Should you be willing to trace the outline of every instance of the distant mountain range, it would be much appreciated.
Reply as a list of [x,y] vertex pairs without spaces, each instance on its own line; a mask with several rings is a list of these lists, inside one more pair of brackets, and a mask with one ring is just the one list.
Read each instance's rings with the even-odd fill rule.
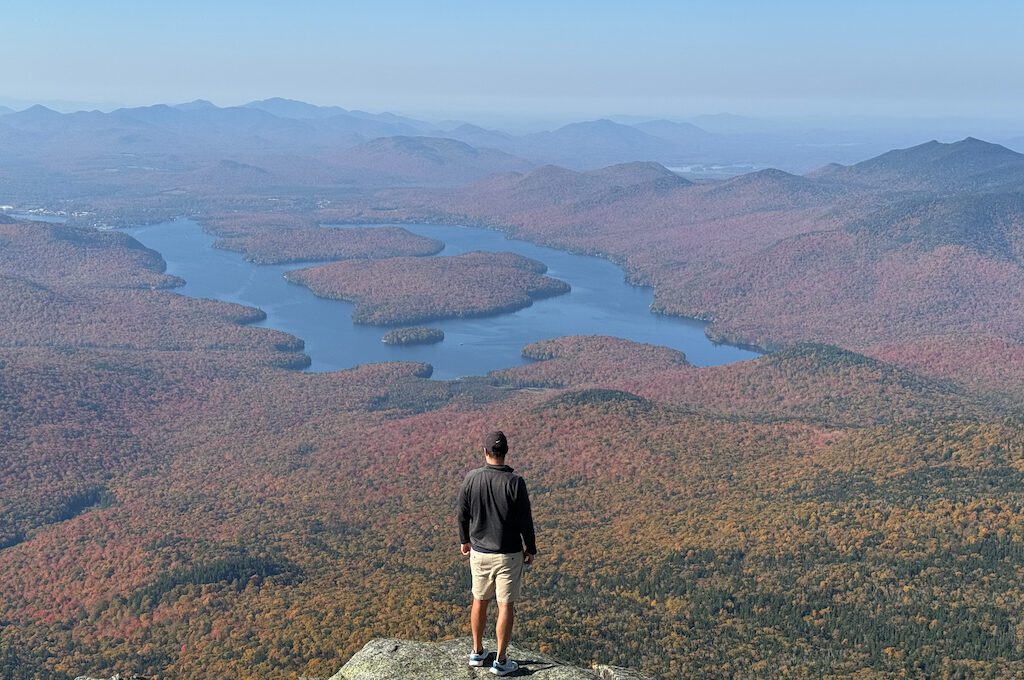
[[[463,122],[433,123],[392,113],[372,113],[272,97],[240,106],[219,107],[206,100],[99,111],[62,113],[37,105],[17,112],[0,107],[0,160],[17,165],[18,160],[53,171],[86,171],[102,157],[111,161],[102,172],[124,172],[126,159],[135,159],[131,165],[173,172],[184,166],[191,170],[226,159],[267,168],[281,182],[338,182],[337,177],[352,178],[355,160],[341,163],[346,151],[383,137],[424,137],[452,139],[480,150],[492,149],[506,154],[477,158],[474,170],[456,173],[408,172],[408,148],[395,162],[407,171],[371,173],[359,178],[362,185],[378,180],[433,184],[474,179],[515,166],[555,164],[583,171],[631,161],[655,161],[691,177],[726,177],[769,166],[800,174],[833,162],[852,163],[893,148],[888,138],[841,131],[799,130],[767,121],[725,114],[698,117],[688,123],[660,119],[623,123],[608,119],[574,122],[552,130],[518,135]],[[329,172],[302,173],[294,162],[278,168],[274,156],[307,157],[312,167],[340,162],[346,169],[336,177]],[[448,145],[454,155],[448,165],[457,164],[465,148]],[[428,170],[438,157],[436,144],[424,166]],[[378,154],[373,163],[380,170],[382,161]]]
[[975,145],[971,155],[988,154],[968,181],[972,188],[994,188],[1013,181],[1018,162],[1008,149],[970,138],[949,148],[935,141],[914,152],[913,168],[907,168],[906,151],[889,151],[867,161],[876,142],[857,141],[847,133],[801,132],[771,122],[727,114],[697,117],[699,124],[658,119],[627,124],[607,119],[576,122],[548,131],[516,135],[463,122],[440,125],[391,113],[372,113],[272,97],[240,106],[220,107],[206,100],[101,111],[60,112],[38,105],[16,112],[0,108],[0,160],[22,180],[35,179],[37,184],[64,177],[73,182],[91,181],[107,187],[124,184],[122,177],[131,176],[134,183],[163,183],[166,189],[189,189],[198,178],[229,175],[233,184],[241,178],[234,163],[261,170],[251,174],[257,186],[329,186],[456,185],[496,174],[550,165],[582,171],[637,161],[656,162],[690,178],[735,176],[767,166],[798,174],[814,170],[811,179],[903,190],[963,189],[964,184],[950,184],[948,167],[964,168],[965,146]]
[[199,99],[185,104],[118,109],[109,113],[93,112],[62,114],[39,105],[0,117],[0,157],[10,168],[34,173],[38,179],[55,178],[39,172],[70,173],[75,181],[98,181],[105,185],[120,184],[119,178],[130,175],[145,183],[164,183],[166,188],[216,186],[206,182],[192,184],[196,176],[223,175],[226,168],[234,185],[238,164],[260,169],[258,186],[311,185],[365,185],[461,183],[497,172],[528,169],[533,164],[497,150],[479,149],[456,140],[424,134],[422,123],[390,114],[376,115],[282,100],[267,100],[240,107],[219,107]]
[[406,125],[411,129],[422,131],[434,129],[430,123],[390,113],[373,114],[357,110],[348,110],[335,106],[319,106],[295,100],[279,98],[272,98],[248,103],[245,107],[261,110],[283,118],[306,119],[319,119],[346,116],[353,118],[399,125]]
[[494,149],[474,147],[454,139],[420,136],[395,136],[375,139],[339,153],[337,157],[330,160],[342,170],[337,176],[340,180],[354,184],[377,184],[426,182],[448,184],[465,183],[493,173],[528,170],[532,164],[520,158]]

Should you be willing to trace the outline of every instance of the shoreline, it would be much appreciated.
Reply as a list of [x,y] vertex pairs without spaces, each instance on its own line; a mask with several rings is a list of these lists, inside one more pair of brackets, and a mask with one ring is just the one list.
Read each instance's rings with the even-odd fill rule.
[[[564,248],[547,243],[522,238],[494,225],[486,225],[461,222],[411,220],[365,221],[367,220],[324,223],[320,226],[343,228],[351,226],[373,227],[392,225],[400,226],[413,225],[451,227],[468,230],[483,229],[526,244],[552,249],[569,255],[597,258],[615,266],[622,275],[619,282],[635,289],[653,290],[652,286],[632,281],[622,265],[605,254]],[[362,327],[389,329],[406,325],[498,317],[531,307],[535,302],[563,295],[560,291],[547,295],[532,296],[525,304],[510,305],[477,313],[439,317],[426,315],[400,319],[385,324],[367,323],[352,317],[353,323]],[[761,347],[741,342],[731,342],[708,331],[714,321],[681,315],[660,313],[648,308],[647,314],[699,324],[705,341],[715,346],[725,346],[758,355],[771,353]],[[297,357],[295,361],[275,362],[276,365],[287,364],[284,369],[315,373],[348,370],[350,366],[321,371],[314,367],[315,360],[305,352],[305,340],[299,332],[274,328],[296,339],[300,343],[298,348],[281,349],[289,355]],[[158,224],[169,224],[181,221],[189,221],[215,242],[217,236],[206,229],[201,217],[181,216]],[[270,265],[260,265],[246,258],[244,253],[231,249],[217,248],[211,243],[209,248],[237,256],[248,265],[255,267],[286,267],[293,263],[277,263]],[[355,304],[354,300],[319,294],[307,286],[291,279],[286,271],[282,276],[289,284],[302,286],[317,298]],[[257,305],[235,302],[254,310],[261,318],[250,317],[239,325],[260,323],[267,320],[266,311]],[[444,379],[434,378],[440,380],[455,380],[467,377],[481,377],[492,371],[509,367],[505,366]],[[633,340],[622,338],[629,341],[668,347],[689,354],[688,350],[649,340]],[[155,226],[153,223],[118,228],[129,234],[138,229]],[[396,359],[396,363],[431,363],[420,359]],[[364,365],[376,363],[390,363],[389,358],[375,361],[364,361],[353,365]],[[588,330],[554,337],[571,337],[575,335],[593,335]],[[730,363],[758,358],[754,355],[725,362]],[[311,262],[325,264],[341,260],[315,260]],[[613,337],[621,337],[611,331],[606,334]],[[436,254],[423,257],[438,257]],[[520,347],[517,356],[522,356]],[[290,271],[301,271],[301,267]]]
[[[330,228],[343,228],[365,226],[376,227],[394,225],[403,226],[414,225],[456,227],[468,229],[483,229],[505,235],[508,238],[582,257],[592,257],[606,261],[618,267],[623,273],[622,282],[634,288],[645,289],[655,292],[654,286],[636,279],[620,260],[608,253],[571,248],[550,242],[533,240],[512,231],[512,227],[491,224],[469,220],[452,222],[426,219],[400,219],[383,221],[369,221],[365,220],[326,222],[319,225]],[[704,318],[655,310],[652,306],[649,310],[652,315],[695,322],[703,324],[705,337],[716,346],[727,346],[763,355],[773,353],[774,349],[740,339],[731,340],[725,335],[710,330],[716,321],[712,318]]]

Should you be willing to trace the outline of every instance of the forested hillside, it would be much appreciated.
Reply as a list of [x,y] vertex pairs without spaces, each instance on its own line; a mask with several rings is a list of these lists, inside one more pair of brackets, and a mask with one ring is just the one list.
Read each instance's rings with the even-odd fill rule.
[[751,362],[695,369],[678,352],[609,338],[565,338],[525,348],[535,362],[482,377],[435,382],[422,364],[381,364],[321,375],[281,367],[302,364],[299,340],[241,323],[259,317],[255,310],[174,295],[159,257],[126,236],[25,222],[0,226],[0,303],[5,309],[0,351],[0,675],[13,678],[109,675],[116,671],[194,678],[327,676],[371,637],[442,638],[465,634],[468,576],[451,518],[461,476],[479,462],[479,433],[499,424],[512,438],[511,463],[529,479],[542,554],[527,579],[516,640],[559,657],[633,666],[668,677],[1014,677],[1023,673],[1024,442],[1018,410],[974,387],[831,345],[794,345]]
[[889,153],[851,166],[829,166],[803,177],[769,169],[721,181],[695,184],[653,173],[649,165],[632,164],[589,173],[545,166],[526,174],[509,173],[449,191],[388,190],[370,200],[329,208],[330,219],[442,221],[486,225],[549,245],[603,255],[623,265],[632,281],[654,287],[656,312],[709,319],[712,338],[772,349],[801,341],[834,344],[941,378],[948,378],[1018,400],[1024,377],[1018,357],[1024,347],[1022,256],[1024,227],[1024,155],[970,137],[952,144],[933,142]]

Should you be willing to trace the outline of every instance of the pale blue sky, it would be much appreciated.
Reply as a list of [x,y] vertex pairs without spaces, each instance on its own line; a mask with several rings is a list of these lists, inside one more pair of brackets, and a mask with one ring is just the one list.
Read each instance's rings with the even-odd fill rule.
[[138,104],[206,98],[224,106],[275,95],[369,110],[394,110],[437,117],[501,112],[561,116],[591,116],[619,113],[678,115],[723,111],[752,114],[831,113],[1012,116],[1024,109],[1024,2],[982,0],[965,2],[903,0],[846,2],[789,0],[569,1],[463,1],[402,2],[179,0],[173,2],[89,0],[15,0],[3,4],[4,35],[0,43],[0,95],[27,100],[73,100]]

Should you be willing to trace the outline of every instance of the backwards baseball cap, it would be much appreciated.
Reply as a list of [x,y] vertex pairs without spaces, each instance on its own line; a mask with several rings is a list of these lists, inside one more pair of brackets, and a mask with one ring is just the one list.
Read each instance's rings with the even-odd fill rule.
[[484,444],[485,450],[491,454],[500,456],[506,454],[508,450],[508,445],[506,437],[502,431],[494,431],[487,434],[484,440]]

